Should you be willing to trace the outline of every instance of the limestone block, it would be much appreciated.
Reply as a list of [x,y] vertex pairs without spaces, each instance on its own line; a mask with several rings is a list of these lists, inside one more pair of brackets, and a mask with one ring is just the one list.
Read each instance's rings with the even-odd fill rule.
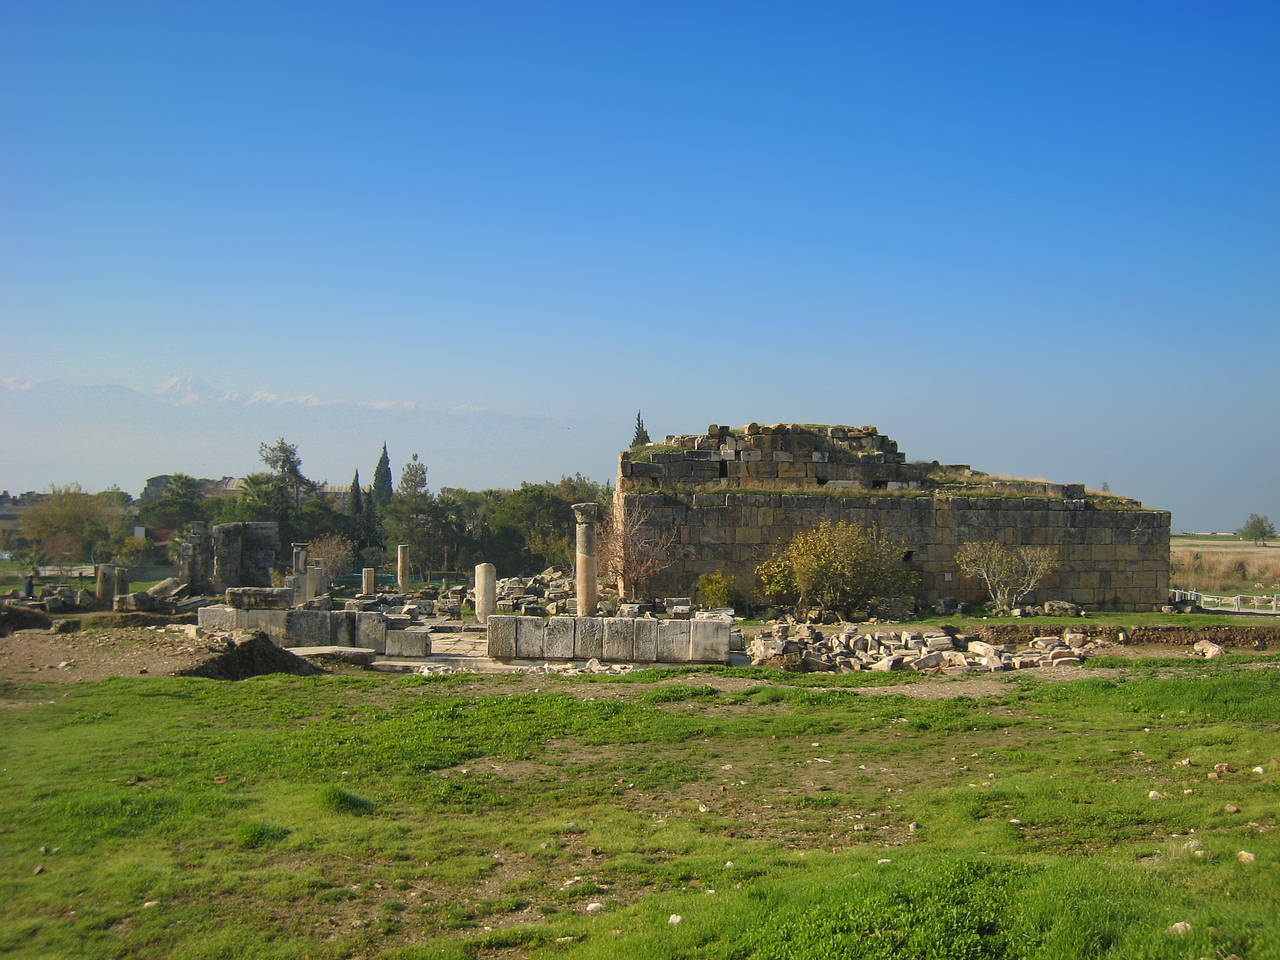
[[693,620],[660,620],[658,624],[657,645],[655,659],[659,662],[685,663],[690,660],[690,628]]
[[404,629],[387,630],[386,655],[391,656],[413,657],[418,658],[429,656],[431,650],[430,633],[425,627],[417,626],[412,626]]
[[373,650],[378,653],[386,653],[386,643],[387,623],[381,614],[376,612],[357,612],[355,618],[354,645],[360,647]]
[[321,646],[328,645],[331,639],[330,612],[321,610],[298,610],[285,611],[285,630],[284,635],[279,642],[280,646],[290,647],[299,646]]
[[355,646],[355,616],[354,612],[344,610],[332,612],[329,619],[330,633],[328,644],[338,646]]
[[572,660],[574,656],[575,617],[551,617],[546,624],[544,635],[544,649],[543,656],[548,659]]
[[575,622],[574,655],[576,659],[602,658],[603,654],[604,631],[602,618],[594,617],[578,617]]
[[488,656],[496,659],[507,660],[516,656],[516,617],[510,616],[494,615],[486,620]]
[[630,662],[634,657],[634,619],[617,617],[604,619],[603,659],[610,661]]
[[237,628],[249,630],[260,630],[267,633],[273,641],[279,642],[285,635],[287,627],[287,620],[288,610],[251,609],[237,611]]
[[524,659],[541,659],[544,655],[544,640],[545,626],[541,618],[528,616],[521,616],[516,618],[516,657]]
[[727,620],[708,620],[691,620],[690,627],[690,647],[689,660],[696,662],[712,662],[727,663],[729,658],[730,624]]
[[197,612],[197,620],[198,626],[202,631],[223,633],[230,632],[235,629],[235,609],[226,605],[213,605],[199,608]]
[[232,587],[227,589],[225,595],[227,605],[240,609],[262,609],[287,610],[293,606],[293,590],[286,588],[254,587]]
[[633,624],[634,633],[633,654],[634,660],[638,662],[651,662],[656,660],[658,629],[659,621],[655,619],[641,618],[635,620]]

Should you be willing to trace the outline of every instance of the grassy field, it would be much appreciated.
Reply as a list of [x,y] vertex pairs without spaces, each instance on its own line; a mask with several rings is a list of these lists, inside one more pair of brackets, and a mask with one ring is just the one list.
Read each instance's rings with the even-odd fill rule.
[[[743,670],[664,671],[610,679],[265,677],[237,683],[171,678],[125,678],[68,686],[7,686],[0,716],[0,953],[8,957],[631,957],[1280,958],[1280,659],[1234,655],[1215,661],[1134,662],[1059,684],[1009,676],[994,697],[915,698],[869,688],[858,675],[818,688],[812,678]],[[942,695],[957,681],[918,679]]]
[[1275,545],[1259,546],[1247,541],[1241,541],[1233,536],[1178,535],[1171,537],[1171,586],[1223,594],[1270,595],[1280,592],[1280,549]]

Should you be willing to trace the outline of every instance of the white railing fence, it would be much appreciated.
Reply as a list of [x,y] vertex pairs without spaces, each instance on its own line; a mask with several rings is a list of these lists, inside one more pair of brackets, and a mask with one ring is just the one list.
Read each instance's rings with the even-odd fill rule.
[[1263,612],[1280,613],[1280,594],[1267,596],[1247,595],[1219,595],[1190,590],[1173,589],[1170,594],[1175,602],[1186,601],[1193,602],[1204,608],[1229,609],[1235,612]]

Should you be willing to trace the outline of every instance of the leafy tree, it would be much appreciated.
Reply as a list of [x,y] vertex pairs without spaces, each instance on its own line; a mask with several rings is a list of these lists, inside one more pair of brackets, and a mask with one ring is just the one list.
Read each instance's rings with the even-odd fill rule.
[[392,495],[392,475],[386,443],[384,442],[379,459],[375,468],[372,486],[371,496],[378,509],[383,509],[390,503]]
[[641,445],[648,444],[652,441],[641,416],[641,411],[637,410],[635,428],[631,445],[633,448]]
[[897,539],[874,535],[853,523],[824,521],[816,529],[798,534],[756,568],[765,597],[776,603],[794,603],[798,612],[814,604],[827,609],[847,613],[879,597],[911,595],[919,584],[919,575],[902,564],[906,546]]
[[403,466],[396,492],[405,495],[415,495],[426,489],[427,466],[419,460],[419,456],[416,452],[411,455],[411,460]]
[[955,560],[961,572],[984,583],[996,612],[1003,613],[1032,591],[1048,573],[1052,572],[1060,564],[1056,555],[1050,548],[1026,546],[1012,547],[996,541],[975,541],[964,544],[956,553]]
[[65,557],[69,550],[78,554],[77,559],[99,562],[107,560],[131,532],[131,519],[128,515],[127,496],[114,489],[95,495],[88,494],[76,483],[64,487],[52,486],[48,497],[24,511],[21,521],[22,536],[31,544],[48,545],[46,552],[55,548],[60,557]]
[[1243,540],[1251,540],[1255,545],[1266,546],[1266,540],[1277,537],[1277,528],[1267,515],[1250,514],[1249,518],[1245,525],[1237,531],[1237,535]]
[[145,525],[177,530],[194,521],[207,519],[203,490],[199,481],[189,475],[178,473],[170,476],[161,498],[139,509],[139,518]]
[[301,464],[296,445],[289,443],[281,436],[274,444],[260,443],[259,456],[286,489],[292,492],[295,510],[300,506],[303,491],[314,489],[315,485],[301,473]]

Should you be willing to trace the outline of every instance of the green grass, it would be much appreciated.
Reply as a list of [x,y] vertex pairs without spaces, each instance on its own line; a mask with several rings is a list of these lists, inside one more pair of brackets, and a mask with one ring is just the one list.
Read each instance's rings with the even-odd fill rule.
[[[234,683],[182,678],[123,678],[73,686],[5,685],[0,719],[0,913],[0,954],[15,957],[560,957],[1171,958],[1280,957],[1280,670],[1273,658],[1226,657],[1213,661],[1127,662],[1122,673],[1054,684],[1009,674],[999,696],[922,699],[875,691],[862,676],[787,676],[765,670],[698,668],[600,678],[271,676]],[[1193,926],[1183,937],[1165,932],[1180,920]],[[1231,766],[1218,780],[1207,777],[1217,762]]]

